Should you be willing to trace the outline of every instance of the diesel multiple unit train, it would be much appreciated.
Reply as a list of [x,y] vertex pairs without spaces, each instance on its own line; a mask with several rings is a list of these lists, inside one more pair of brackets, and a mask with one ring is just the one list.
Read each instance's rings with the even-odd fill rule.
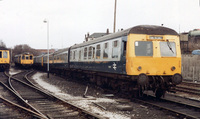
[[9,52],[10,54],[9,50],[3,47],[0,47],[0,71],[4,71],[9,69],[10,65],[10,55]]
[[24,54],[19,54],[14,56],[14,61],[15,65],[21,67],[26,68],[30,68],[33,64],[34,63],[33,60],[34,56],[33,58],[33,54],[27,53],[22,53]]
[[[50,72],[52,72],[64,75],[70,75],[74,78],[84,79],[88,79],[90,82],[95,83],[100,86],[104,86],[112,88],[118,91],[128,91],[135,95],[142,95],[145,90],[150,90],[154,91],[157,97],[161,97],[165,92],[170,90],[174,86],[182,82],[181,69],[181,56],[179,36],[176,31],[166,27],[150,25],[140,25],[119,32],[103,36],[90,41],[79,44],[63,49],[57,51],[49,55],[49,60]],[[48,60],[48,55],[42,55],[40,56],[34,56],[34,64],[37,68],[39,67],[45,69],[47,68]]]

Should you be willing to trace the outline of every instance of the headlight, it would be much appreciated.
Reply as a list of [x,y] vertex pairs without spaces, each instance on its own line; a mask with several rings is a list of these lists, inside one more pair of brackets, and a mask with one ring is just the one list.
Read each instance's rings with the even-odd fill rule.
[[173,71],[177,68],[174,66],[172,66],[171,69]]
[[140,66],[136,69],[139,71],[143,70],[142,69],[142,67]]
[[182,76],[181,75],[177,73],[178,74],[174,74],[174,76],[172,78],[172,83],[176,85],[180,84],[182,81]]

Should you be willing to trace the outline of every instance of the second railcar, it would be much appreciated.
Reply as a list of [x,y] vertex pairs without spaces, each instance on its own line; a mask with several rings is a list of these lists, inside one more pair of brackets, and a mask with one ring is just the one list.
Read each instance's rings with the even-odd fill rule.
[[29,53],[22,53],[24,54],[15,55],[14,60],[15,65],[23,68],[30,68],[32,66],[34,61],[33,54]]

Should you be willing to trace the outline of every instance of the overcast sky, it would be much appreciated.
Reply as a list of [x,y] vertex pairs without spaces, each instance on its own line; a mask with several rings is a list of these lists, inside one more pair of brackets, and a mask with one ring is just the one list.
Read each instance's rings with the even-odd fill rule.
[[[16,45],[23,44],[27,44],[31,47],[37,49],[43,49],[47,48],[47,24],[43,23],[44,19],[47,19],[49,23],[49,36],[50,48],[63,48],[71,46],[69,45],[77,44],[83,42],[86,33],[88,32],[91,34],[94,32],[106,32],[106,29],[109,28],[110,32],[113,32],[114,8],[114,0],[0,0],[0,39],[5,43],[7,47],[12,48]],[[121,28],[126,29],[138,25],[159,25],[164,24],[164,26],[171,28],[179,32],[187,32],[193,29],[200,29],[200,11],[199,0],[117,0],[117,14],[116,31]]]

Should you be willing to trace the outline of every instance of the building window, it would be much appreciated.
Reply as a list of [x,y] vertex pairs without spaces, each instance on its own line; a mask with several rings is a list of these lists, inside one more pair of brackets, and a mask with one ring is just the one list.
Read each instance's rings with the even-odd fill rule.
[[104,45],[103,54],[103,58],[106,59],[108,58],[108,52],[109,46],[108,48],[108,43],[105,43]]
[[96,50],[96,59],[100,59],[101,53],[101,49],[100,45],[101,44],[97,45]]

